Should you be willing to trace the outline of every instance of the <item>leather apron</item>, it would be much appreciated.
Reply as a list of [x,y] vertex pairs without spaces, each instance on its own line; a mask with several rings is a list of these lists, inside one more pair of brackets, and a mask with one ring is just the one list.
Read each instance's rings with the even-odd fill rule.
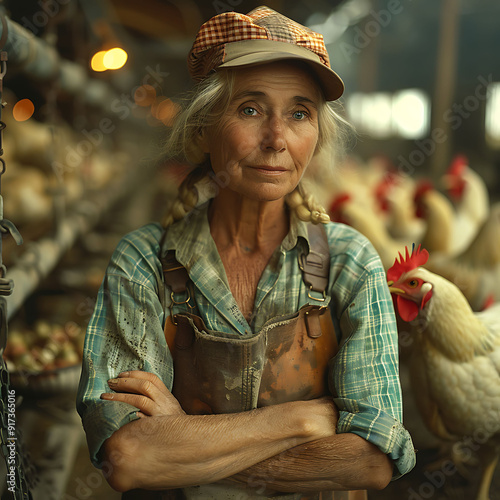
[[[329,362],[337,352],[338,346],[330,311],[320,303],[304,305],[296,314],[270,319],[257,334],[247,337],[208,330],[200,316],[187,313],[177,314],[165,322],[165,337],[174,360],[174,382],[172,392],[187,414],[213,414],[240,412],[264,406],[299,400],[309,400],[329,395],[327,376]],[[133,496],[134,492],[125,493],[123,498],[129,500],[138,498],[163,500],[188,499],[247,500],[269,498],[297,500],[367,500],[366,491],[331,491],[303,494],[279,494],[264,496],[226,484],[211,485],[158,492],[137,490],[138,496]],[[314,247],[310,253],[309,265],[305,257],[301,263],[304,280],[312,290],[324,292],[329,279],[319,279],[329,265],[329,259],[320,266],[314,256]],[[174,292],[185,291],[189,279],[186,271],[170,253],[169,259],[164,260],[165,281]],[[311,271],[317,276],[311,278]]]

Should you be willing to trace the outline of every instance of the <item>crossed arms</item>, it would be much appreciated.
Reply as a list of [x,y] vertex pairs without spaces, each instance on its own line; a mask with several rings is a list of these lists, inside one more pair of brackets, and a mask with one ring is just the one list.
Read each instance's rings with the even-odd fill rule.
[[353,433],[335,434],[338,412],[331,398],[285,403],[240,413],[215,415],[186,415],[175,398],[155,374],[139,371],[123,372],[109,384],[114,393],[103,393],[102,399],[125,402],[139,408],[139,419],[123,426],[105,441],[103,448],[104,458],[112,461],[114,466],[107,479],[111,486],[120,492],[136,488],[158,490],[210,483],[223,480],[269,491],[292,492],[303,491],[373,489],[384,489],[392,477],[392,461],[371,443]]

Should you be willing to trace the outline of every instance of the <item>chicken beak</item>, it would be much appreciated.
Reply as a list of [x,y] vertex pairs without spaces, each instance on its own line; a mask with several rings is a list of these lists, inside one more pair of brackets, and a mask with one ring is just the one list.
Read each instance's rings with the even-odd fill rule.
[[405,293],[405,291],[403,289],[396,287],[393,286],[394,282],[393,281],[389,281],[387,282],[389,289],[390,293],[406,294]]

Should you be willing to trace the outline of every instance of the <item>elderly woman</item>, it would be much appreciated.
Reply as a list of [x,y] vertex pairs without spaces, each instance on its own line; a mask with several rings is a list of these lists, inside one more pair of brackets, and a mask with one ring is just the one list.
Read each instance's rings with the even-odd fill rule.
[[302,189],[301,180],[311,161],[329,149],[337,134],[338,119],[328,102],[341,96],[344,84],[330,68],[322,36],[263,6],[245,15],[233,12],[217,15],[201,27],[189,56],[190,72],[199,82],[175,124],[168,143],[168,151],[196,165],[182,184],[163,226],[152,223],[124,237],[113,255],[88,329],[78,403],[94,465],[101,467],[112,487],[140,498],[258,499],[279,497],[289,499],[366,498],[366,489],[380,489],[414,467],[415,457],[411,439],[402,425],[395,318],[382,264],[368,241],[349,227],[329,222],[328,216]]

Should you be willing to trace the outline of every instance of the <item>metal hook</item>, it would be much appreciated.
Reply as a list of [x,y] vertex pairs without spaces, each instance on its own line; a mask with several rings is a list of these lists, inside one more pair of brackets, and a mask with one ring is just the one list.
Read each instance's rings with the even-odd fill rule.
[[186,288],[187,298],[183,301],[176,301],[174,298],[174,293],[172,290],[170,296],[171,297],[170,314],[171,320],[174,325],[177,326],[177,322],[174,320],[175,316],[173,313],[173,305],[178,305],[187,304],[187,306],[191,309],[195,309],[196,307],[197,306],[193,306],[189,303],[191,299],[191,295],[189,289],[190,288]]
[[187,299],[183,301],[176,301],[174,298],[174,293],[172,290],[171,295],[171,300],[173,304],[178,305],[184,304],[188,304],[191,298],[190,295],[189,290],[190,289],[186,288],[187,295]]
[[320,302],[325,302],[326,300],[326,296],[325,291],[322,292],[323,296],[323,298],[317,298],[313,296],[312,296],[310,292],[313,291],[312,285],[311,285],[308,290],[307,294],[310,299]]
[[1,221],[0,219],[0,232],[4,233],[9,232],[15,241],[17,245],[19,245],[23,244],[23,239],[16,226],[10,221],[6,219],[2,219]]

